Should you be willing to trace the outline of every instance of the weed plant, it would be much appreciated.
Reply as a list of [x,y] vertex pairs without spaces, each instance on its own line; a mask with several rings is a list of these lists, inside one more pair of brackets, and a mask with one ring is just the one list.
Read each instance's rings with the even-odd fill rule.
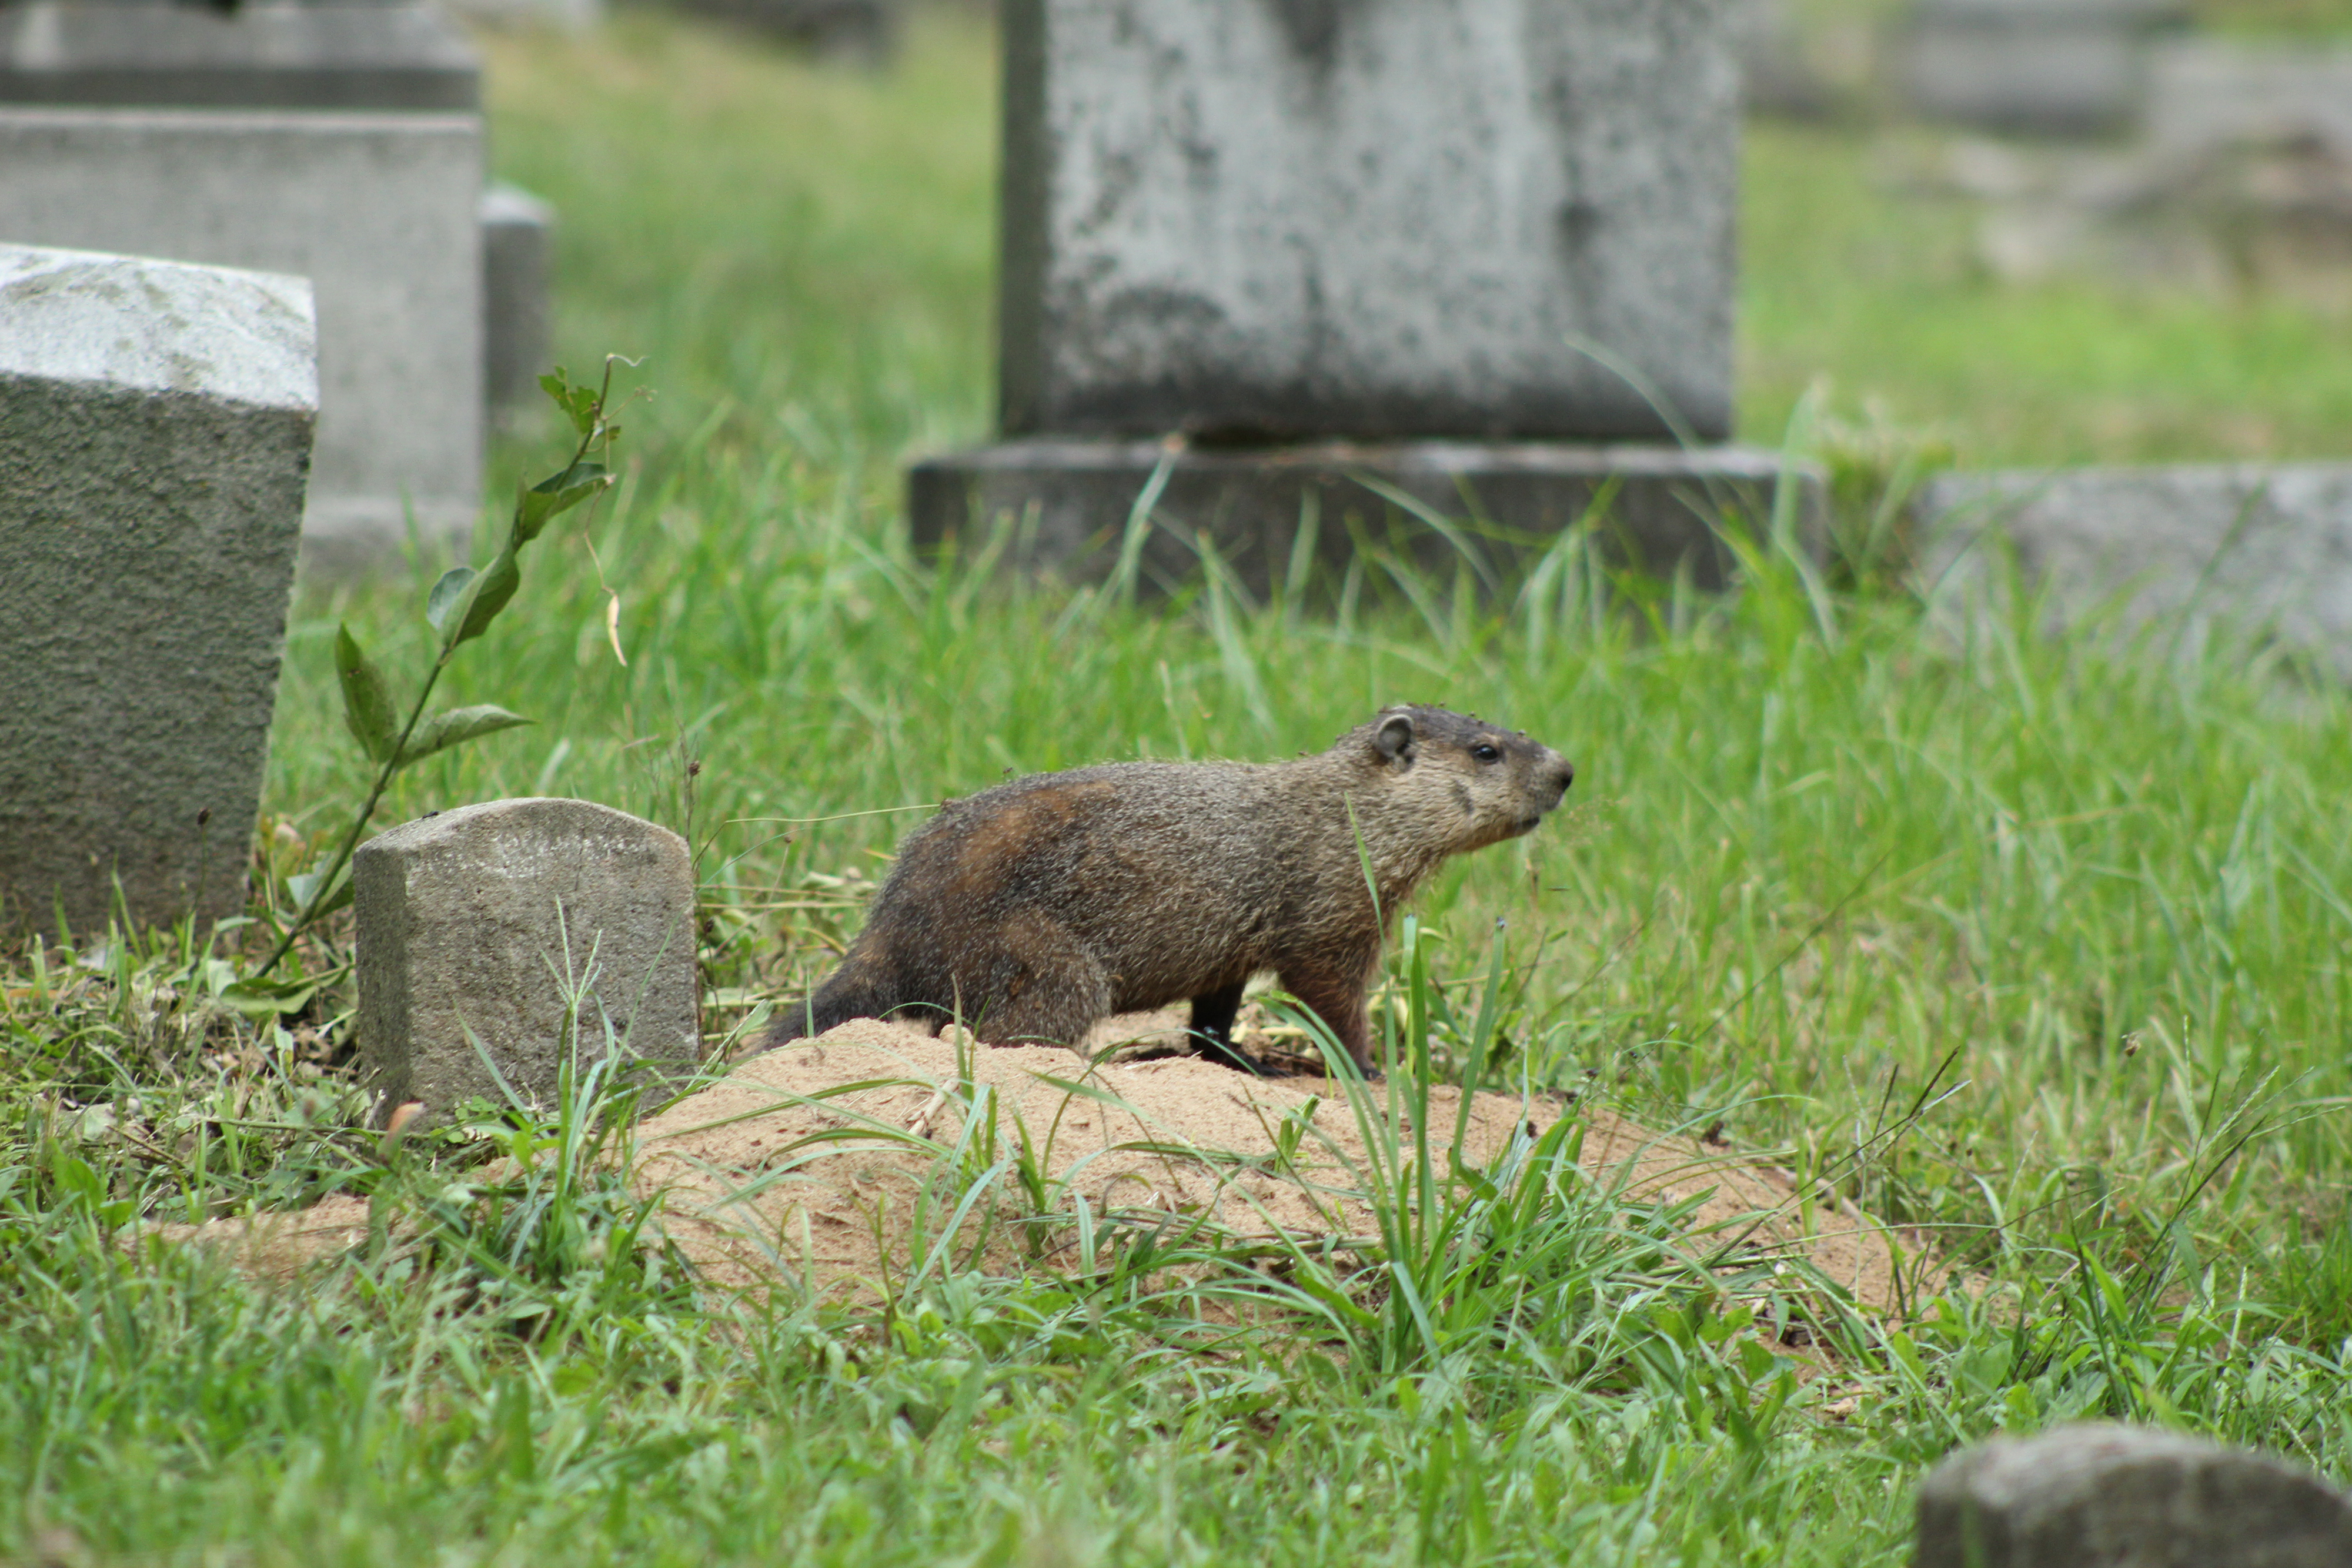
[[[977,430],[986,158],[938,127],[984,136],[986,94],[951,67],[972,35],[932,22],[905,75],[861,83],[636,20],[612,44],[494,45],[498,60],[562,65],[502,88],[504,156],[564,201],[572,312],[663,389],[604,508],[547,530],[531,586],[440,680],[437,701],[509,705],[538,720],[390,774],[377,821],[504,794],[580,794],[671,822],[696,848],[713,1036],[738,1030],[832,961],[896,838],[936,801],[1017,772],[1118,758],[1274,757],[1317,747],[1387,701],[1437,700],[1529,729],[1579,763],[1571,806],[1535,837],[1452,863],[1406,912],[1379,1002],[1390,1087],[1348,1094],[1373,1155],[1348,1181],[1378,1226],[1346,1248],[1281,1249],[1089,1210],[1039,1174],[1037,1138],[974,1098],[933,1138],[924,1246],[858,1303],[728,1295],[688,1271],[612,1169],[640,1091],[592,1055],[551,1108],[489,1107],[472,1132],[390,1141],[361,1124],[341,981],[254,1000],[230,995],[269,929],[42,932],[7,950],[0,1002],[0,1555],[38,1562],[665,1562],[1888,1563],[1904,1561],[1915,1479],[1956,1443],[2088,1415],[2148,1420],[2275,1448],[2349,1475],[2346,1042],[2352,1030],[2352,850],[2338,824],[2352,704],[2335,674],[2242,626],[2204,638],[2099,621],[2054,633],[2021,589],[1996,614],[1940,620],[1883,566],[1903,442],[1845,470],[1840,570],[1823,576],[1759,528],[1730,594],[1622,576],[1574,534],[1508,593],[1410,577],[1328,617],[1209,572],[1161,598],[1009,580],[908,550],[882,485],[902,443]],[[1473,1165],[1420,1095],[1445,1081],[1610,1103],[1648,1122],[1780,1151],[1802,1185],[1932,1235],[1954,1281],[1886,1316],[1766,1289],[1670,1205],[1573,1177],[1576,1122]],[[337,625],[393,669],[431,666],[441,643],[414,609],[449,562],[420,557],[379,583],[306,591],[291,628],[254,885],[263,908],[327,862],[383,769],[344,741]],[[347,1257],[290,1282],[250,1279],[143,1228],[303,1203],[331,1191],[368,1197],[371,1236]],[[798,136],[779,193],[751,147],[772,119]],[[740,204],[695,196],[695,161],[740,178]],[[1020,1266],[969,1244],[979,1224],[1002,1225]],[[678,99],[680,58],[711,85]]]

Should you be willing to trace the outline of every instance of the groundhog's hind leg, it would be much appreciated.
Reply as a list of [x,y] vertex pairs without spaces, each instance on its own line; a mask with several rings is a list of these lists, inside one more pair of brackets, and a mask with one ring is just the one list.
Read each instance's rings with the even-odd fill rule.
[[1077,1049],[1093,1023],[1110,1013],[1113,990],[1110,975],[1097,958],[1056,922],[1033,915],[1008,920],[1000,935],[1003,944],[1001,963],[994,967],[985,1009],[965,1019],[980,1040],[992,1045],[1050,1044]]
[[1204,1059],[1226,1066],[1255,1073],[1259,1069],[1234,1047],[1231,1034],[1244,996],[1244,981],[1192,998],[1189,1030]]

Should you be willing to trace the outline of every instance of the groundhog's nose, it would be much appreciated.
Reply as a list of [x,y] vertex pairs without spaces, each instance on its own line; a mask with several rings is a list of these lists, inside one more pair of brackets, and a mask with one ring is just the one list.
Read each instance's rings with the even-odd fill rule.
[[1557,759],[1557,764],[1551,775],[1563,795],[1572,783],[1574,776],[1574,766],[1564,758]]

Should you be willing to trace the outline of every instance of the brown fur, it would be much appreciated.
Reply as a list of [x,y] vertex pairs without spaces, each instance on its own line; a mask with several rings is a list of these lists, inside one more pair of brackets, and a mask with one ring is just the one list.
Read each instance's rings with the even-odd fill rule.
[[1320,754],[1284,764],[1125,762],[1026,778],[950,804],[905,840],[863,929],[836,971],[804,1002],[789,1006],[767,1041],[778,1045],[855,1018],[909,1014],[937,1026],[958,1015],[987,1043],[1075,1042],[1101,1017],[1192,1000],[1192,1026],[1213,1055],[1235,1062],[1228,1035],[1246,981],[1265,970],[1327,1024],[1361,1070],[1375,1070],[1365,995],[1378,966],[1387,919],[1444,858],[1531,831],[1561,800],[1573,774],[1562,757],[1529,738],[1441,708],[1391,707]]

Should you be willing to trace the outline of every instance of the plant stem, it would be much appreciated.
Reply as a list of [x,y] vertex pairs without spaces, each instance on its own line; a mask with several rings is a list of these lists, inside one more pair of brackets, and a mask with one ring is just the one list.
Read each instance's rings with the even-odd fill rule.
[[332,894],[338,875],[352,855],[374,811],[400,764],[402,754],[420,720],[452,650],[444,651],[430,668],[406,721],[373,781],[372,788],[327,870],[297,917],[287,928],[269,957],[255,971],[254,978],[266,977],[286,957],[301,932],[312,922],[320,904]]
[[[267,960],[255,972],[252,977],[258,980],[271,973],[291,950],[300,933],[316,918],[320,906],[333,893],[337,878],[351,858],[401,761],[439,678],[463,641],[449,641],[441,649],[427,674],[405,723],[393,745],[349,831],[322,877]],[[601,383],[578,444],[561,475],[572,473],[600,439],[605,443],[609,457],[610,438],[604,418],[614,362],[620,356],[607,355]],[[511,540],[509,549],[520,549],[520,534]]]

